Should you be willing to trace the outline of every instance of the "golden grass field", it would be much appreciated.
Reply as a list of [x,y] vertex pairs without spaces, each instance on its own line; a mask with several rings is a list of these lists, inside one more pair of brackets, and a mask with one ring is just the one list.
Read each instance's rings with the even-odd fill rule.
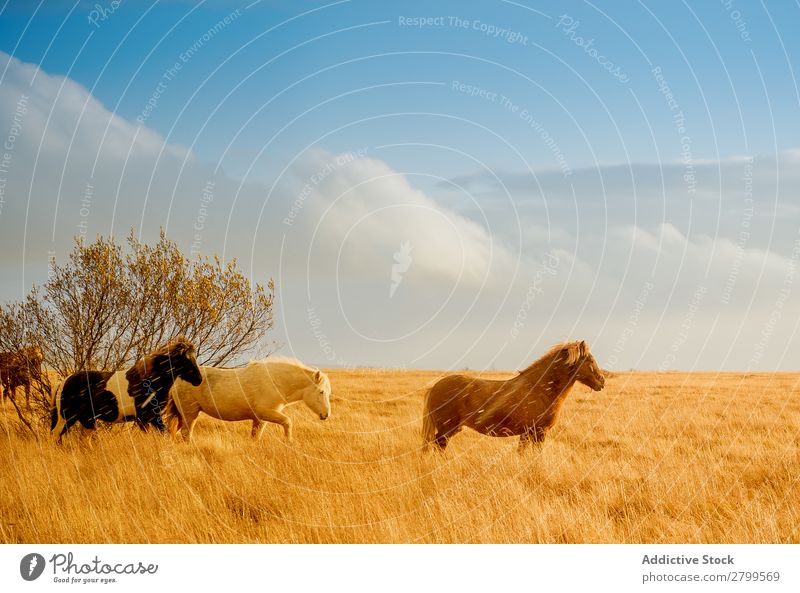
[[441,373],[416,371],[330,370],[334,394],[331,419],[322,423],[301,402],[288,409],[295,422],[295,442],[285,443],[280,427],[270,426],[260,443],[249,439],[250,423],[224,423],[202,416],[192,443],[174,441],[127,426],[86,438],[73,433],[59,449],[46,438],[38,441],[18,430],[10,405],[2,411],[0,498],[0,541],[7,543],[114,543],[393,542],[638,543],[643,542],[800,543],[800,375],[739,374],[619,373],[608,379],[605,391],[594,393],[580,385],[572,392],[542,449],[519,457],[515,439],[486,437],[467,430],[454,438],[446,454],[421,454],[419,431],[423,393]]

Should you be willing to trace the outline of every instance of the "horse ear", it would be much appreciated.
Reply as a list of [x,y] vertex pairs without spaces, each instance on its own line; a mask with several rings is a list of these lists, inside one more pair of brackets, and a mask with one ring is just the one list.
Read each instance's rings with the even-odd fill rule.
[[317,369],[314,375],[314,379],[316,383],[319,383],[321,380],[321,371],[318,369]]
[[174,354],[179,356],[186,355],[192,347],[192,344],[182,335],[180,335],[176,338],[175,343]]
[[589,350],[588,345],[585,340],[581,340],[579,344],[579,345],[581,356],[585,356],[587,355]]

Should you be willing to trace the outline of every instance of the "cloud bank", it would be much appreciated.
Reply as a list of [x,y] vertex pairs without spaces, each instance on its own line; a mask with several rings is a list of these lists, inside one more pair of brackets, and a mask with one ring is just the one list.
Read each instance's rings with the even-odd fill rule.
[[[537,171],[536,175],[480,170],[423,191],[373,148],[338,155],[317,146],[298,154],[272,179],[235,179],[194,157],[190,150],[111,112],[79,84],[0,53],[0,122],[6,147],[2,161],[2,267],[5,299],[18,298],[46,278],[48,258],[64,259],[75,235],[126,234],[132,227],[147,240],[162,227],[188,251],[235,257],[255,282],[275,277],[278,286],[277,337],[287,352],[319,365],[380,365],[450,368],[520,368],[557,340],[587,338],[601,363],[613,368],[710,369],[793,369],[800,354],[796,332],[800,311],[796,273],[800,251],[800,210],[795,197],[800,189],[800,151],[695,164],[694,180],[680,163],[607,165],[573,171],[567,179],[558,171]],[[453,200],[453,187],[461,187],[468,199]],[[509,191],[517,212],[507,205]]]

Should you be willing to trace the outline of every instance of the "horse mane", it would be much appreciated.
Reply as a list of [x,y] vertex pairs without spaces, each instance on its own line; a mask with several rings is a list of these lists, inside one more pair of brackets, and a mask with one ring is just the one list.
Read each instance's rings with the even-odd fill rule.
[[589,348],[587,342],[582,341],[565,342],[556,344],[546,351],[541,357],[519,372],[520,376],[542,365],[542,363],[547,362],[548,366],[554,361],[557,356],[563,352],[567,353],[564,364],[571,365],[577,362],[589,354]]
[[152,369],[155,360],[160,357],[184,355],[194,351],[194,345],[184,336],[180,335],[165,344],[137,361],[126,373],[126,378],[129,382],[133,382],[137,380],[142,380],[147,377],[148,369]]
[[316,376],[316,372],[320,374],[320,382],[323,382],[326,375],[319,369],[306,364],[293,357],[279,356],[269,356],[262,359],[255,359],[250,361],[247,366],[252,366],[262,364],[269,364],[274,363],[285,364],[296,367],[312,375]]

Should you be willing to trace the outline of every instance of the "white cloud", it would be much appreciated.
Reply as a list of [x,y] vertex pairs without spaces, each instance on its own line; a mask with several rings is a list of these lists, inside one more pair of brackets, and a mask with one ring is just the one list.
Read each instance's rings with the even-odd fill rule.
[[[302,224],[306,231],[316,232],[326,254],[333,250],[344,259],[337,265],[355,265],[384,272],[401,243],[408,242],[412,246],[415,273],[478,285],[486,283],[490,286],[513,273],[517,257],[482,225],[440,205],[422,192],[411,187],[405,177],[378,159],[364,156],[336,165],[344,157],[317,150],[304,155],[292,172],[296,182],[283,188],[287,195],[300,195],[307,184],[313,189],[294,227]],[[332,167],[331,172],[315,185],[313,180]]]
[[[272,184],[232,179],[197,161],[186,149],[112,113],[79,84],[0,54],[0,69],[7,68],[0,89],[0,127],[10,130],[20,96],[29,96],[8,165],[0,223],[5,298],[17,298],[46,276],[48,250],[63,259],[78,232],[125,235],[132,226],[150,238],[164,225],[188,252],[194,242],[205,252],[235,256],[256,282],[277,277],[279,338],[296,355],[316,363],[514,368],[522,366],[555,341],[567,338],[588,338],[600,360],[608,360],[626,329],[644,285],[654,283],[618,356],[617,368],[657,367],[669,356],[698,286],[707,289],[671,368],[747,368],[786,281],[799,223],[796,197],[800,191],[798,151],[754,159],[752,169],[753,216],[746,216],[746,159],[734,158],[718,163],[697,163],[698,191],[688,197],[681,165],[617,165],[573,172],[571,188],[558,172],[538,175],[542,191],[525,175],[501,176],[514,197],[520,220],[502,202],[496,181],[479,173],[457,180],[476,200],[461,212],[450,194],[420,191],[402,174],[370,153],[354,159],[316,149],[298,157],[286,174]],[[793,323],[785,322],[770,330],[760,368],[790,365],[788,357],[800,355]],[[406,243],[412,248],[398,288],[390,292],[397,251]],[[800,318],[795,292],[782,306],[783,321]],[[213,180],[213,200],[203,203],[203,186]]]
[[[8,171],[4,176],[4,202],[0,224],[5,235],[15,237],[1,257],[15,263],[17,272],[26,268],[18,263],[24,251],[27,266],[43,266],[48,249],[62,254],[74,236],[82,231],[92,237],[98,233],[121,232],[152,216],[154,211],[163,212],[172,201],[172,190],[182,167],[193,168],[193,157],[184,147],[169,143],[155,131],[135,125],[109,111],[82,86],[71,79],[52,75],[0,52],[0,70],[4,75],[0,89],[1,127],[18,133],[6,150]],[[27,244],[22,244],[22,230],[27,230]],[[163,225],[167,220],[161,215],[159,222]]]

